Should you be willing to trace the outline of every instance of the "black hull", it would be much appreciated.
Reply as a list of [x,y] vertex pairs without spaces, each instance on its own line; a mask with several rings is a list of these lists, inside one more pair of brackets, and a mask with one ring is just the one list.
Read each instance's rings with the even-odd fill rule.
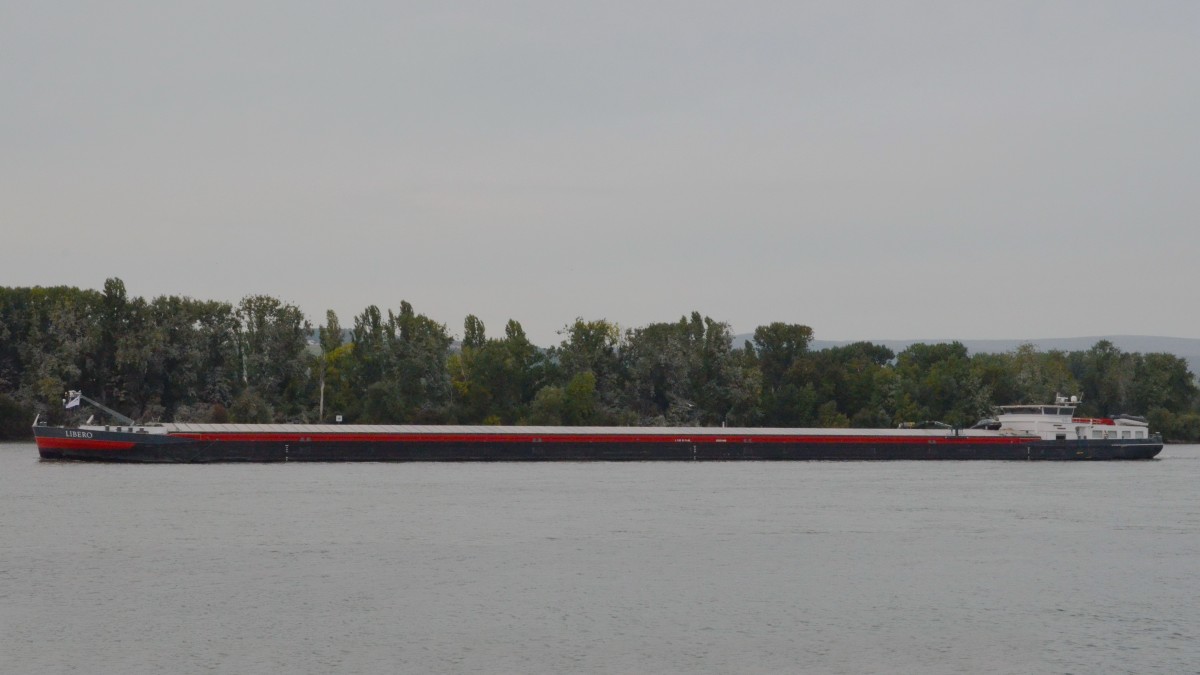
[[573,442],[511,442],[487,440],[464,442],[381,440],[325,441],[230,440],[198,440],[185,437],[99,432],[85,440],[65,439],[63,429],[35,428],[41,457],[48,460],[72,460],[153,463],[274,462],[443,462],[632,461],[869,461],[894,460],[1038,460],[1055,461],[1152,459],[1163,449],[1160,439],[1135,442],[1125,440],[1025,441],[964,442],[952,437],[901,441],[885,437],[876,442],[774,442],[704,443],[605,441]]

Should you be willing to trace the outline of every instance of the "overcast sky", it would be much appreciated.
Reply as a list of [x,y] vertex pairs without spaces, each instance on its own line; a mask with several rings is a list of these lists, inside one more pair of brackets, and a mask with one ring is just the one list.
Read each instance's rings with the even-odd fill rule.
[[636,327],[698,310],[744,333],[773,320],[812,325],[818,339],[1028,338],[1137,333],[1200,338],[1200,2],[624,2],[58,2],[7,0],[0,7],[0,286],[67,285],[95,288],[117,275],[135,296],[174,294],[232,301],[261,292],[297,304],[317,323],[333,308],[347,327],[368,304],[395,309],[404,298],[461,337],[463,316],[476,313],[495,337],[515,317],[536,343],[557,343],[556,331],[579,315]]

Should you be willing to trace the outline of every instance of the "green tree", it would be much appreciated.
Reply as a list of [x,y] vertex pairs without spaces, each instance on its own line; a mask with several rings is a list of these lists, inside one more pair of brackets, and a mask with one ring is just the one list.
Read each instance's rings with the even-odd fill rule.
[[774,323],[759,327],[747,347],[734,350],[729,326],[693,311],[674,322],[654,323],[622,333],[613,322],[577,320],[563,329],[561,343],[545,351],[530,343],[519,323],[510,319],[501,338],[489,338],[479,317],[466,317],[461,351],[452,354],[446,328],[403,302],[396,313],[371,306],[356,318],[346,345],[336,314],[329,312],[314,341],[307,321],[298,308],[267,296],[249,296],[237,305],[172,296],[147,299],[129,296],[121,279],[109,278],[100,292],[67,287],[0,288],[0,434],[27,433],[29,417],[41,413],[54,422],[84,417],[61,410],[62,391],[78,388],[121,412],[143,420],[174,419],[307,420],[332,407],[352,421],[583,424],[658,424],[812,426],[882,426],[928,418],[967,425],[994,404],[1049,401],[1055,394],[1082,394],[1081,415],[1106,416],[1122,412],[1146,412],[1155,427],[1174,440],[1200,440],[1200,391],[1185,361],[1169,354],[1126,354],[1104,340],[1085,352],[1042,352],[1027,344],[1007,354],[968,354],[962,344],[915,345],[898,355],[868,342],[811,352],[812,329],[798,324]]
[[342,329],[337,314],[332,310],[327,310],[326,315],[326,323],[318,328],[318,339],[322,353],[332,353],[342,346],[344,342]]
[[376,305],[370,305],[360,314],[356,316],[354,326],[351,333],[352,355],[352,368],[351,377],[354,389],[364,391],[373,384],[382,382],[390,370],[390,354],[385,341],[385,329],[380,310]]
[[228,411],[231,421],[237,423],[268,423],[274,421],[275,415],[273,410],[268,401],[253,388],[245,388],[237,397]]
[[745,420],[754,408],[758,393],[757,380],[747,372],[746,362],[732,349],[732,332],[727,324],[693,312],[674,323],[653,324],[627,332],[620,354],[621,371],[624,377],[624,406],[634,412],[640,424],[695,425],[715,426],[726,423],[732,415],[735,423]]
[[803,325],[775,322],[764,326],[757,327],[754,333],[753,340],[760,367],[765,392],[774,392],[784,385],[794,365],[807,354],[813,335],[812,328]]
[[595,421],[597,406],[596,377],[591,371],[585,371],[576,374],[566,386],[563,407],[563,422],[572,425],[588,425]]
[[511,320],[506,324],[505,337],[501,339],[487,339],[483,323],[471,314],[464,322],[464,329],[469,338],[464,338],[460,352],[449,357],[448,364],[455,396],[455,419],[468,423],[514,423],[525,416],[536,392],[536,384],[541,380],[542,368],[541,353],[528,340],[519,322]]
[[900,402],[912,402],[920,419],[894,420],[898,422],[936,420],[958,426],[969,426],[990,413],[991,405],[990,392],[973,370],[965,346],[957,342],[939,344],[914,344],[897,356],[898,393],[902,396],[891,408],[901,410]]
[[195,367],[199,374],[196,379],[199,400],[226,408],[230,405],[240,388],[240,366],[237,347],[238,325],[233,306],[229,303],[217,301],[197,301],[192,304],[197,360]]
[[604,319],[589,321],[580,318],[559,332],[566,336],[558,347],[552,350],[552,358],[556,359],[561,369],[560,376],[565,384],[581,373],[590,372],[594,376],[597,405],[595,412],[598,421],[605,422],[616,418],[623,381],[618,353],[620,342],[620,331],[617,325]]
[[[318,342],[320,349],[317,364],[318,386],[318,409],[317,422],[324,422],[326,417],[326,402],[334,403],[333,396],[327,396],[327,388],[331,395],[334,390],[343,388],[329,385],[342,383],[333,381],[335,377],[340,376],[340,371],[336,369],[335,361],[342,349],[343,337],[340,323],[336,314],[333,310],[326,310],[326,323],[318,328]],[[335,406],[338,410],[341,406]],[[346,353],[342,350],[341,355]]]
[[489,359],[487,354],[482,353],[487,343],[485,325],[476,315],[468,315],[464,321],[464,335],[459,352],[448,357],[451,385],[455,396],[456,414],[460,421],[477,423],[489,417],[493,407],[493,393],[489,383],[483,381],[480,371]]
[[27,437],[34,414],[9,394],[0,393],[0,440],[11,440]]
[[277,413],[288,419],[303,418],[315,402],[309,399],[311,392],[309,377],[314,365],[314,359],[308,348],[308,337],[312,332],[311,325],[298,308],[270,296],[254,295],[243,298],[236,311],[239,327],[237,345],[243,383],[254,390]]
[[127,336],[131,329],[132,310],[124,283],[118,278],[108,278],[104,284],[93,346],[89,381],[79,383],[79,387],[107,404],[115,404],[124,388],[117,362],[119,345],[123,336]]
[[505,337],[502,344],[507,353],[507,362],[511,364],[510,369],[519,393],[517,397],[519,401],[517,414],[531,403],[539,388],[550,379],[545,353],[529,341],[522,326],[518,321],[510,319],[505,326]]
[[563,387],[549,385],[539,389],[530,406],[529,419],[530,424],[553,426],[562,425],[566,409],[566,397]]
[[479,318],[474,315],[468,315],[464,322],[464,337],[462,341],[463,348],[472,349],[479,349],[486,343],[485,325]]
[[890,417],[884,410],[884,396],[878,390],[876,382],[881,372],[895,356],[890,349],[867,342],[859,342],[844,346],[830,348],[812,354],[813,383],[821,403],[817,413],[822,425],[830,415],[827,404],[832,403],[842,417],[853,416],[853,426],[877,426],[888,421]]
[[813,334],[812,329],[804,325],[775,322],[755,329],[753,343],[762,381],[760,406],[763,422],[769,426],[793,427],[810,426],[816,423],[816,410],[818,396],[814,382],[814,374],[808,350]]
[[663,425],[674,425],[691,422],[695,406],[690,381],[695,365],[695,355],[689,349],[686,333],[681,332],[678,324],[657,323],[628,331],[620,355],[626,375],[624,406],[636,412],[640,424]]
[[1185,360],[1170,354],[1162,353],[1152,353],[1136,356],[1134,378],[1131,394],[1132,402],[1130,410],[1137,411],[1148,411],[1155,408],[1162,408],[1178,413],[1186,413],[1200,393],[1196,385],[1196,378],[1190,371]]
[[1081,385],[1082,395],[1081,412],[1089,415],[1106,417],[1132,409],[1133,399],[1133,383],[1136,373],[1136,364],[1132,356],[1124,353],[1108,340],[1102,340],[1085,352],[1074,352],[1069,355],[1068,362],[1073,375]]
[[422,314],[416,314],[409,302],[402,301],[399,315],[393,315],[389,310],[389,324],[391,328],[386,334],[394,371],[393,376],[406,421],[423,422],[436,422],[445,419],[451,393],[450,379],[447,364],[448,352],[452,339],[445,326]]
[[385,322],[376,306],[370,306],[357,318],[352,334],[353,349],[348,353],[354,364],[352,378],[355,390],[365,392],[359,409],[349,413],[359,421],[375,423],[435,423],[447,419],[452,387],[448,367],[448,352],[452,339],[443,325],[422,314],[416,313],[410,303],[402,301],[398,314],[389,310]]

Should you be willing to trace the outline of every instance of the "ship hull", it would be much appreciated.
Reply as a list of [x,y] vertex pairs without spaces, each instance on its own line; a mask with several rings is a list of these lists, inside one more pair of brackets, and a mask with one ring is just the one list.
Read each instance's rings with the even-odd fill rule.
[[577,434],[389,434],[301,433],[155,434],[105,430],[82,431],[52,427],[34,427],[35,435],[42,459],[152,463],[269,462],[477,462],[584,461],[812,461],[945,460],[1038,460],[1055,461],[1152,459],[1162,450],[1161,440],[1042,440],[1034,437],[958,436],[917,437],[877,433],[823,435],[818,432],[793,436],[741,434],[721,435],[710,429],[685,438],[629,432]]

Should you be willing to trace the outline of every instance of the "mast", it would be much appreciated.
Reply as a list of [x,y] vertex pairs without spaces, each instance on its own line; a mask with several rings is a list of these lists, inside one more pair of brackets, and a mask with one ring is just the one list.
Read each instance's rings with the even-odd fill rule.
[[72,390],[67,392],[64,401],[65,407],[69,408],[78,406],[80,399],[88,403],[111,416],[119,422],[126,425],[132,426],[136,424],[134,420],[96,401],[85,396],[79,391]]

